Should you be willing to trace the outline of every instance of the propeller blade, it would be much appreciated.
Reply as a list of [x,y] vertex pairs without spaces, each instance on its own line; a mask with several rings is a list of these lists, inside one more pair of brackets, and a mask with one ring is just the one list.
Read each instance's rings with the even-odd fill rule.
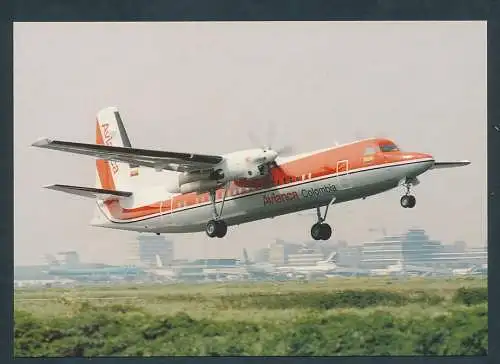
[[256,136],[255,134],[254,134],[250,131],[248,131],[247,134],[247,136],[251,143],[255,146],[257,146],[262,145],[262,144]]
[[357,140],[365,139],[365,137],[364,133],[360,132],[361,131],[356,131],[355,134],[356,141]]
[[272,146],[273,145],[275,136],[275,124],[270,122],[268,122],[267,135],[267,143],[266,147],[270,149],[272,149],[271,145]]
[[275,150],[280,156],[286,156],[294,153],[294,148],[291,146],[287,145]]

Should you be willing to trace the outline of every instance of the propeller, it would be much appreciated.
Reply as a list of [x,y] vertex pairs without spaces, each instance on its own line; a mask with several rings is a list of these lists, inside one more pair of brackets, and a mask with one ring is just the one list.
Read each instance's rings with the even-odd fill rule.
[[[357,141],[358,140],[359,140],[368,138],[366,134],[367,133],[361,132],[358,130],[356,131],[355,131],[354,135]],[[372,136],[376,138],[386,138],[387,136],[385,132],[383,131],[379,131],[379,132]]]
[[263,151],[270,152],[275,155],[274,160],[278,155],[283,157],[288,156],[294,154],[294,150],[293,146],[289,145],[285,145],[278,148],[273,148],[272,146],[275,134],[275,127],[273,123],[268,122],[267,133],[267,143],[262,143],[261,139],[256,136],[250,129],[247,133],[249,139],[253,145],[259,145]]
[[277,149],[274,149],[278,154],[284,156],[288,156],[294,153],[294,148],[290,145],[286,145],[282,147]]

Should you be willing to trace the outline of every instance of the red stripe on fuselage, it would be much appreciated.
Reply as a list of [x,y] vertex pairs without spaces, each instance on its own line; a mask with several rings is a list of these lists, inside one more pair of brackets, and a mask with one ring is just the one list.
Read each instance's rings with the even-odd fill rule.
[[[365,168],[376,168],[402,161],[410,163],[430,156],[418,153],[412,153],[411,158],[408,158],[409,153],[394,152],[389,159],[381,153],[374,154],[372,159],[366,161],[364,152],[367,147],[387,140],[384,139],[373,139],[343,146],[293,160],[271,169],[269,176],[256,180],[240,180],[231,182],[226,197],[251,195],[258,191],[276,187],[276,193],[294,183],[299,186],[314,178],[333,176],[337,173],[337,165],[339,169],[339,173],[346,172],[339,167],[345,166],[344,161],[348,161],[348,167],[349,171]],[[136,219],[150,217],[161,214],[166,214],[182,208],[200,206],[210,201],[208,193],[198,194],[194,192],[175,196],[171,199],[144,206],[128,209],[121,206],[118,200],[104,202],[111,216],[116,220],[126,221]],[[221,188],[216,191],[216,199],[221,200],[225,191]]]

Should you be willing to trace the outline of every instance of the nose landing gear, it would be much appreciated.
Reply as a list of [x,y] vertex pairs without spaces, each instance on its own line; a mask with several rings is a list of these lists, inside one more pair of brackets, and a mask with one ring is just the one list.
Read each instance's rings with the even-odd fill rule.
[[412,195],[405,195],[401,197],[400,202],[401,206],[404,208],[411,208],[415,207],[416,203],[416,198]]
[[405,195],[401,196],[400,203],[403,208],[411,208],[415,207],[416,203],[416,197],[410,194],[411,185],[409,182],[405,182],[406,191]]

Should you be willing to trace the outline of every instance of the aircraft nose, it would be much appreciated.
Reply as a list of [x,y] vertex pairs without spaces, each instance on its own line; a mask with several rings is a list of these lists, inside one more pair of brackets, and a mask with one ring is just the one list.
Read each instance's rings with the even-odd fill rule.
[[416,153],[416,157],[419,159],[433,159],[435,158],[431,155],[426,153]]
[[434,158],[432,155],[425,153],[411,152],[413,153],[404,153],[403,155],[403,159],[409,160],[410,159],[430,159],[434,160]]

